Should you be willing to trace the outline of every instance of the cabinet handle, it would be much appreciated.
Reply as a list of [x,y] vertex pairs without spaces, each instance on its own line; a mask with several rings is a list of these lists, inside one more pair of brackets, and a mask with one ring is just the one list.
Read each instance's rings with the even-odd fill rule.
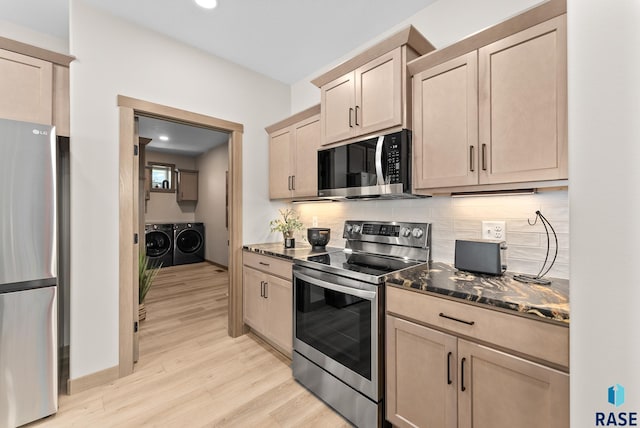
[[447,315],[441,312],[440,314],[439,312],[439,316],[444,318],[462,323],[472,326],[476,323],[473,321],[467,321],[450,316]]
[[291,180],[292,184],[292,189],[290,190],[295,190],[295,175],[293,175]]
[[471,146],[469,147],[470,151],[470,171],[473,172],[474,172],[474,146]]
[[464,378],[464,370],[466,358],[462,358],[461,361],[461,390],[462,392],[466,391],[465,383]]
[[360,108],[360,107],[356,105],[355,110],[355,125],[358,126],[359,126],[358,119],[358,112]]
[[288,176],[288,190],[292,190],[291,181],[291,176]]
[[486,157],[487,155],[486,150],[487,146],[486,144],[482,144],[482,170],[485,171],[487,170],[486,161]]
[[349,108],[349,127],[352,128],[353,128],[352,119],[352,114],[354,110],[353,108]]
[[264,281],[261,281],[260,286],[261,284],[261,293],[260,297],[264,297]]
[[267,267],[271,265],[268,263],[267,263],[260,261],[259,264],[263,266],[267,266]]
[[451,362],[452,352],[449,352],[447,356],[447,384],[450,385],[452,384],[451,373]]
[[265,281],[264,284],[264,298],[268,298],[268,282]]

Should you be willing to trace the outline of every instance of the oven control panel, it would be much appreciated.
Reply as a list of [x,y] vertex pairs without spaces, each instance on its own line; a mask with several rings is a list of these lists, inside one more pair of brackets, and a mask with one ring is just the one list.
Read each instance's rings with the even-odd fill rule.
[[357,221],[349,220],[345,222],[344,228],[343,237],[349,241],[373,242],[424,248],[430,246],[430,223],[389,222],[367,221]]

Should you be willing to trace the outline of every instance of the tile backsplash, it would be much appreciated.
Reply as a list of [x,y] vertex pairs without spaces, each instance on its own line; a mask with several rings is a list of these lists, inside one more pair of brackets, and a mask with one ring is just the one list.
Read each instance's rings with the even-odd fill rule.
[[[371,220],[428,222],[432,224],[432,260],[453,264],[455,239],[480,239],[482,220],[506,221],[507,263],[509,271],[536,275],[542,267],[547,249],[547,239],[544,227],[539,220],[533,227],[529,225],[528,220],[534,221],[538,209],[550,222],[558,236],[558,253],[556,261],[548,276],[569,279],[569,216],[568,193],[565,189],[528,195],[491,196],[455,198],[443,196],[421,199],[303,203],[293,205],[306,227],[312,227],[313,217],[317,217],[318,227],[331,227],[331,246],[343,247],[342,229],[345,220]],[[555,251],[555,239],[550,234],[550,239],[549,264]],[[306,230],[295,237],[302,241],[306,239]]]

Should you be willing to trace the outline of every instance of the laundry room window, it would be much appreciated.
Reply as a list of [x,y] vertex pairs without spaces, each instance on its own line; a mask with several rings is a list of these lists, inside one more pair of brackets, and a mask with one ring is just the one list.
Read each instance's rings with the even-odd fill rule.
[[150,162],[149,166],[151,167],[151,191],[158,192],[174,192],[174,177],[175,165],[170,164]]

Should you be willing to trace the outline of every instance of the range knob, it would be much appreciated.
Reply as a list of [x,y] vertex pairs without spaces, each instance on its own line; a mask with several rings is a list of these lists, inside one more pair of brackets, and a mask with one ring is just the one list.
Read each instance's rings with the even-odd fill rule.
[[354,224],[353,227],[353,232],[355,233],[359,233],[361,229],[361,226],[358,224]]
[[412,231],[412,233],[413,237],[417,239],[421,238],[424,234],[424,232],[422,229],[418,228],[414,228]]
[[411,231],[410,228],[406,227],[402,227],[400,231],[401,236],[404,237],[408,237],[411,235]]

